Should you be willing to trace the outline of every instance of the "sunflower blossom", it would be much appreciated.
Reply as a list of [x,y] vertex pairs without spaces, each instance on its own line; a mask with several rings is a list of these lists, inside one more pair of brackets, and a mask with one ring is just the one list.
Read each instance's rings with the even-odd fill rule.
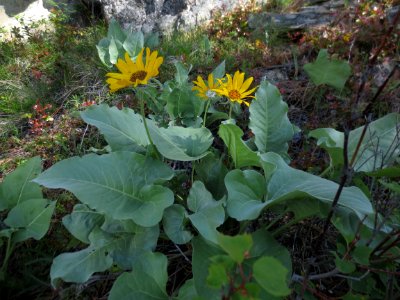
[[226,74],[227,80],[226,82],[219,80],[220,84],[220,87],[212,90],[222,96],[226,96],[229,100],[233,102],[237,102],[241,105],[243,103],[248,106],[251,104],[243,99],[249,98],[253,98],[255,97],[250,95],[255,91],[255,88],[248,90],[250,86],[253,81],[253,76],[244,81],[245,74],[238,71],[236,71],[232,79],[232,75]]
[[109,84],[110,92],[114,92],[120,89],[125,88],[131,86],[137,87],[139,85],[143,85],[147,84],[149,80],[159,74],[159,68],[163,61],[163,57],[157,57],[158,53],[157,51],[151,52],[149,48],[146,48],[146,53],[145,62],[143,62],[143,58],[144,48],[142,48],[134,63],[128,53],[125,53],[125,60],[118,59],[116,66],[120,73],[107,73],[106,76],[109,77],[106,81]]
[[196,85],[191,89],[194,91],[198,91],[198,96],[202,98],[207,100],[207,99],[215,97],[218,94],[213,90],[220,87],[220,83],[219,82],[214,80],[214,78],[213,74],[209,74],[208,77],[207,82],[206,84],[201,76],[197,76],[197,81],[192,82]]

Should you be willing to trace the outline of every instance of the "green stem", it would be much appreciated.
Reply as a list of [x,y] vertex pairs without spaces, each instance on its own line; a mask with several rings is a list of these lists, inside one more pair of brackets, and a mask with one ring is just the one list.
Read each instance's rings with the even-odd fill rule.
[[332,165],[330,165],[318,176],[322,177],[326,177],[324,176],[327,175],[332,169]]
[[272,233],[272,236],[275,237],[280,234],[287,229],[298,222],[299,221],[301,220],[297,219],[292,219],[292,220],[280,227]]
[[5,274],[8,264],[9,259],[11,255],[13,249],[11,240],[11,236],[8,238],[6,251],[5,256],[2,267],[1,266],[0,273],[0,281],[4,280]]
[[160,158],[158,152],[155,147],[151,137],[150,132],[148,127],[147,122],[145,115],[144,104],[144,98],[141,91],[137,90],[137,94],[140,102],[140,109],[144,125],[147,136],[149,140],[151,146],[153,150],[155,150],[156,155],[159,160]]
[[232,112],[233,106],[234,105],[230,102],[229,116],[229,119],[231,119]]
[[207,102],[204,114],[203,123],[203,127],[205,127],[206,123],[207,114],[211,101],[211,100],[210,98]]
[[287,212],[285,210],[284,212],[280,214],[275,218],[267,225],[266,230],[268,230],[280,220]]

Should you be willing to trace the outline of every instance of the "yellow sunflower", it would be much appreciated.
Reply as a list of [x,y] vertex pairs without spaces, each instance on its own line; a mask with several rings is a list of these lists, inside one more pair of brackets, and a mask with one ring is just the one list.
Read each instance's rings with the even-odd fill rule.
[[127,52],[125,54],[125,61],[121,59],[118,59],[116,66],[121,73],[107,73],[106,76],[109,77],[106,81],[109,85],[110,91],[114,92],[120,89],[132,86],[136,87],[141,84],[146,85],[149,79],[158,75],[159,73],[159,68],[163,61],[163,57],[157,57],[158,53],[157,51],[151,52],[149,48],[146,48],[146,52],[145,63],[143,63],[143,58],[144,48],[142,48],[134,63]]
[[206,84],[201,76],[197,76],[197,81],[192,82],[196,85],[191,89],[194,91],[198,91],[198,96],[202,98],[207,100],[207,99],[215,97],[218,94],[212,89],[216,89],[219,88],[220,84],[219,85],[218,81],[214,81],[214,77],[212,73],[208,75],[207,83]]
[[222,96],[226,96],[229,100],[233,102],[237,102],[240,104],[244,103],[245,105],[250,106],[249,102],[243,99],[249,98],[253,98],[255,97],[250,95],[255,91],[255,88],[248,90],[250,86],[253,81],[253,76],[244,81],[245,74],[238,71],[236,71],[233,77],[228,74],[226,75],[227,79],[225,83],[220,80],[220,87],[212,90]]

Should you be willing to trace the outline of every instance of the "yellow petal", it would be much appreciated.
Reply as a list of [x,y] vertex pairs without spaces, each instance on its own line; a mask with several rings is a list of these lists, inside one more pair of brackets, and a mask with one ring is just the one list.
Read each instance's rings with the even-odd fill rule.
[[144,48],[143,47],[137,57],[135,62],[139,70],[144,70],[143,57]]
[[251,77],[247,79],[241,86],[239,91],[242,93],[246,92],[246,91],[250,86],[253,81],[253,77]]
[[126,62],[121,59],[118,59],[116,65],[116,66],[121,73],[128,73],[129,71],[128,64],[127,66]]

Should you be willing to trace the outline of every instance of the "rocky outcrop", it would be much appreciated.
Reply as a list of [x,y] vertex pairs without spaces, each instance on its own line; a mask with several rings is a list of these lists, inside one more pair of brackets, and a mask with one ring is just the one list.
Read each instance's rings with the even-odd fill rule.
[[[114,18],[120,22],[125,27],[131,27],[135,30],[141,30],[145,32],[155,31],[168,32],[175,30],[187,30],[211,19],[214,13],[219,10],[225,12],[230,11],[236,7],[245,5],[252,0],[96,0],[101,3],[104,16],[107,20]],[[262,3],[267,2],[264,0],[258,0],[255,2]]]

